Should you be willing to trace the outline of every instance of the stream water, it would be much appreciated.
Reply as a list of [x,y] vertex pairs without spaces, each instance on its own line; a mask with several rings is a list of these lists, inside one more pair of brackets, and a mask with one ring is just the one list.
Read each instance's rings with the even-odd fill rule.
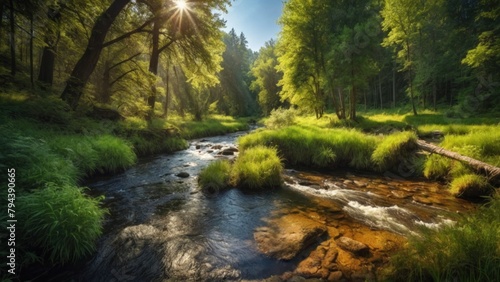
[[[455,214],[473,209],[473,205],[448,195],[439,184],[420,180],[406,180],[393,175],[377,175],[359,172],[337,171],[333,172],[287,169],[285,175],[286,183],[285,188],[263,193],[247,193],[234,189],[215,194],[208,194],[199,190],[196,177],[200,170],[213,160],[219,158],[235,158],[218,154],[227,148],[233,147],[237,138],[245,132],[191,141],[189,149],[169,155],[163,155],[141,161],[138,165],[121,174],[95,181],[89,185],[94,193],[106,195],[105,206],[111,211],[105,222],[104,236],[99,240],[97,254],[71,278],[81,281],[167,281],[200,280],[204,281],[254,279],[261,279],[293,270],[299,260],[283,261],[270,258],[258,252],[253,235],[254,229],[266,225],[267,219],[289,213],[302,213],[311,215],[328,225],[362,225],[374,229],[381,229],[404,235],[414,233],[419,226],[436,227],[443,224],[452,224]],[[180,173],[185,173],[184,178],[179,177]]]

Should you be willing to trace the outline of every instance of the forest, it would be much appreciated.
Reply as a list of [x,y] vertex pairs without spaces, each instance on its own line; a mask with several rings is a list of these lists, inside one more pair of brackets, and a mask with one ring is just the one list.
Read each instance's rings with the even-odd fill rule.
[[[326,281],[441,281],[446,280],[489,281],[500,280],[500,201],[498,195],[500,184],[500,1],[496,0],[358,0],[285,0],[278,22],[281,30],[277,38],[270,38],[260,50],[250,50],[245,33],[226,28],[224,16],[235,0],[1,0],[0,5],[0,153],[2,212],[2,248],[2,281],[42,281],[54,275],[56,280],[99,281],[171,280],[288,281],[296,277]],[[238,240],[233,247],[255,242],[232,261],[208,247],[179,242],[187,256],[198,250],[191,265],[156,264],[148,269],[147,258],[175,257],[176,240],[190,240],[190,230],[176,238],[161,234],[181,213],[200,201],[205,209],[192,217],[219,219],[210,211],[227,208],[223,202],[234,190],[243,192],[237,196],[258,206],[271,206],[239,220],[248,225],[250,235],[226,229],[225,241]],[[367,214],[361,219],[352,211],[354,203],[385,210],[395,206],[415,212],[408,219],[382,227]],[[114,191],[113,178],[134,177],[145,163],[154,163],[157,158],[165,158],[167,168],[177,160],[184,163],[150,179],[147,171],[140,182]],[[288,255],[296,242],[280,243],[269,232],[294,233],[274,216],[281,213],[283,221],[292,218],[309,229],[292,256]],[[375,197],[364,204],[359,197],[341,203],[326,191],[345,184]],[[112,243],[122,240],[136,253],[127,259],[116,249],[104,264],[97,261]],[[133,220],[119,212],[140,199],[137,209],[150,202],[154,210]],[[355,236],[357,229],[398,246],[387,250]],[[211,242],[213,234],[189,221],[205,240]],[[343,243],[354,238],[364,246],[354,251]],[[246,132],[220,143],[216,137]],[[295,202],[289,211],[282,212],[280,203]],[[309,193],[305,205],[294,193]],[[328,186],[335,172],[342,181]],[[150,227],[130,236],[134,227]],[[104,178],[110,182],[106,189],[99,186]],[[137,247],[150,244],[158,251]],[[247,270],[258,264],[259,273]],[[380,183],[369,193],[370,183]],[[168,198],[181,193],[181,199]]]

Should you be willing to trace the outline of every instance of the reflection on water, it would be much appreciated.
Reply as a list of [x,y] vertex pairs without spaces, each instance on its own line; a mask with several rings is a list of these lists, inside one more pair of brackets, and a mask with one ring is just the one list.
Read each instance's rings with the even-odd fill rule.
[[[469,210],[473,207],[442,192],[442,187],[431,182],[390,179],[380,176],[342,171],[333,173],[324,173],[287,170],[285,188],[264,193],[246,193],[235,189],[208,196],[198,190],[196,176],[210,161],[222,157],[219,152],[234,145],[235,140],[241,133],[227,135],[193,141],[188,150],[147,160],[122,174],[90,184],[95,193],[106,195],[105,205],[111,210],[105,226],[105,234],[99,244],[98,253],[76,277],[80,280],[105,281],[116,279],[116,272],[127,266],[133,281],[178,279],[215,280],[261,279],[293,269],[300,258],[286,262],[269,258],[259,253],[254,242],[253,233],[256,228],[265,225],[268,219],[292,213],[302,213],[329,226],[339,226],[362,224],[378,229],[384,229],[401,234],[413,233],[420,226],[434,227],[452,222],[455,213]],[[181,172],[190,174],[186,179],[175,176]],[[145,260],[155,261],[153,271],[150,264],[141,262]],[[428,200],[424,203],[417,200],[422,197]],[[134,249],[133,255],[124,255]]]

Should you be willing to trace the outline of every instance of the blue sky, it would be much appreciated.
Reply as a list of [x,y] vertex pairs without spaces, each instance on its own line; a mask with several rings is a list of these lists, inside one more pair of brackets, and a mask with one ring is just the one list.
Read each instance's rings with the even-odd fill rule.
[[234,28],[238,36],[242,31],[245,35],[248,42],[248,47],[254,51],[258,51],[264,44],[264,43],[272,38],[276,39],[280,30],[280,27],[277,23],[282,11],[282,0],[234,0],[229,8],[227,14],[222,14],[222,16],[226,21],[226,27],[225,31],[227,32]]

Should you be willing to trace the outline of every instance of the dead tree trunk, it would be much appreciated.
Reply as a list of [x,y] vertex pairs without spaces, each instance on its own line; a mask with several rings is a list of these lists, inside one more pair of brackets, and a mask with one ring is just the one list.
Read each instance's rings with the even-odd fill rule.
[[426,151],[444,156],[452,159],[460,161],[465,163],[474,169],[479,172],[487,175],[491,179],[489,180],[494,180],[500,176],[500,168],[483,162],[466,156],[461,155],[455,152],[450,151],[443,148],[426,142],[422,140],[417,140],[417,146],[421,149]]

